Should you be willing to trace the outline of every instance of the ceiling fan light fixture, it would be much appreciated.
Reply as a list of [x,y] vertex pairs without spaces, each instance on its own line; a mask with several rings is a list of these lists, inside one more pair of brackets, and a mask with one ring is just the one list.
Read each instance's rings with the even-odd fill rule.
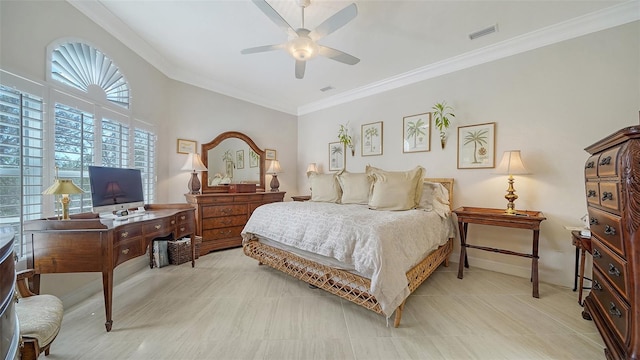
[[297,60],[301,61],[305,61],[310,59],[314,57],[318,54],[318,46],[314,41],[307,37],[299,37],[290,41],[288,49],[290,54]]

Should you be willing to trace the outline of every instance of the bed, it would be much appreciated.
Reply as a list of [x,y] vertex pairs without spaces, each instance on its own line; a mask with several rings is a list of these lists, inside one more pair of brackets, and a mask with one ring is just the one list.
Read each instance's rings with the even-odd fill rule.
[[451,218],[450,207],[453,189],[453,179],[447,178],[419,178],[421,183],[439,187],[441,193],[440,210],[422,208],[403,211],[372,211],[367,204],[338,204],[330,202],[292,202],[268,204],[257,207],[242,232],[244,253],[264,264],[384,316],[388,319],[395,313],[394,327],[399,327],[406,298],[442,264],[448,267],[448,258],[452,251],[456,228]]

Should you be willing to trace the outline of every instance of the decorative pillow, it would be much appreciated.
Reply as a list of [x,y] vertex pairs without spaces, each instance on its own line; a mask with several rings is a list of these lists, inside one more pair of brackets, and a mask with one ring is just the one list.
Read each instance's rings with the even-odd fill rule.
[[446,215],[450,213],[449,200],[449,192],[441,183],[437,183],[425,181],[424,180],[422,194],[418,208],[427,211],[435,211],[442,217],[446,217]]
[[344,170],[339,172],[337,178],[342,191],[341,204],[368,204],[371,184],[370,177],[364,173],[350,173]]
[[312,194],[310,201],[340,203],[341,197],[341,189],[339,183],[338,183],[336,174],[319,174],[315,172],[308,172],[308,176]]
[[368,166],[365,172],[373,178],[373,183],[368,205],[371,209],[382,210],[407,210],[416,208],[419,204],[422,193],[422,179],[424,176],[424,168],[419,166],[412,170],[403,172],[391,172]]

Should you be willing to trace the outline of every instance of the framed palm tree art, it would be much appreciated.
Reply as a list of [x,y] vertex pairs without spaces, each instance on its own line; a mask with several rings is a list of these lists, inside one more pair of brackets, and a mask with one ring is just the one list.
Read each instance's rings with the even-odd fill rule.
[[423,152],[430,151],[431,125],[431,113],[424,113],[403,117],[403,153],[418,152]]
[[458,162],[457,169],[487,168],[495,168],[495,122],[487,123],[458,127],[458,152],[457,154]]
[[339,171],[345,169],[345,162],[346,156],[344,143],[340,142],[333,142],[329,144],[329,171]]
[[383,122],[375,122],[377,123],[363,124],[361,127],[361,152],[362,156],[366,156],[383,155]]

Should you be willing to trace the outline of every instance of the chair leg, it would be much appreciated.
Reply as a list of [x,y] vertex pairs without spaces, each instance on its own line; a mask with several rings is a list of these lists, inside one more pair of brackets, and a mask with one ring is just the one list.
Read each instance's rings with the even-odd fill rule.
[[579,287],[578,302],[582,307],[583,303],[582,299],[583,291],[584,272],[585,268],[585,254],[586,250],[582,247],[581,254],[580,268],[579,277]]

